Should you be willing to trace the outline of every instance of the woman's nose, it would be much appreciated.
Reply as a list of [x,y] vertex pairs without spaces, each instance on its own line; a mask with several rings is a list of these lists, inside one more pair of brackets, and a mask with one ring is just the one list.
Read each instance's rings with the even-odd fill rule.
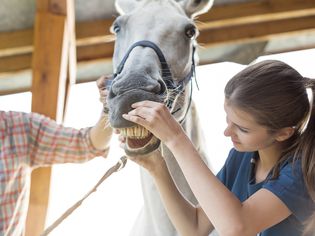
[[226,129],[224,130],[224,134],[227,138],[228,137],[232,136],[232,129],[231,125],[227,125]]

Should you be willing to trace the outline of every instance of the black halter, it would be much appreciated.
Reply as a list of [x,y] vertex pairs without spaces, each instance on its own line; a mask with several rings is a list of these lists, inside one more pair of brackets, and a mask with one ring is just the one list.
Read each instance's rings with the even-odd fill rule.
[[[113,80],[109,80],[106,85],[109,87],[114,80],[122,71],[131,51],[136,47],[139,46],[145,47],[149,47],[154,50],[158,57],[161,65],[162,77],[163,80],[166,85],[167,89],[175,91],[179,93],[183,92],[186,86],[191,80],[195,73],[195,63],[194,59],[195,47],[193,46],[192,58],[192,62],[190,72],[181,80],[177,82],[173,81],[171,72],[164,56],[164,55],[159,47],[154,43],[150,41],[146,40],[142,40],[135,43],[130,47],[122,60],[118,66],[116,72],[114,73]],[[173,101],[168,101],[167,106],[169,108],[173,107],[172,106]],[[178,110],[174,111],[173,114],[180,110],[179,108]],[[189,105],[188,108],[189,108],[191,101],[189,101]],[[187,112],[187,110],[185,115],[186,117]]]

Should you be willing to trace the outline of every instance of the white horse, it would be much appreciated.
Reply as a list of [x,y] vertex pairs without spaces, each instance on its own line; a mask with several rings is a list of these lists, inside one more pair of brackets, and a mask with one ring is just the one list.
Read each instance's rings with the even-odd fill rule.
[[[208,11],[212,5],[212,0],[116,0],[116,7],[120,15],[113,24],[112,29],[116,36],[115,49],[113,60],[115,75],[110,86],[108,104],[110,122],[113,127],[120,129],[121,134],[125,135],[127,140],[125,151],[130,155],[148,154],[160,146],[159,140],[142,127],[137,126],[121,118],[122,114],[127,112],[131,109],[130,105],[136,101],[149,100],[164,102],[169,108],[178,121],[181,121],[184,128],[199,151],[205,158],[201,131],[194,106],[191,102],[191,80],[194,70],[194,49],[196,45],[196,39],[198,32],[194,22],[194,17]],[[177,234],[167,215],[151,177],[145,170],[141,169],[141,177],[144,201],[144,205],[130,234],[132,236],[172,236]],[[177,186],[184,196],[194,204],[198,204],[187,183],[177,163],[170,152],[161,144],[161,150],[168,166],[170,172]]]

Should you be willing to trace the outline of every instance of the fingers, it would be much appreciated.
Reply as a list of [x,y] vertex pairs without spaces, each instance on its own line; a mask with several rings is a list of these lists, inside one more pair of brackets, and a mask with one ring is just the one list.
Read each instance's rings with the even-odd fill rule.
[[110,79],[111,81],[113,77],[112,75],[104,75],[102,76],[98,79],[97,79],[96,83],[98,88],[101,89],[106,89],[107,85],[107,83]]
[[106,90],[102,90],[98,92],[100,93],[100,97],[99,99],[101,103],[102,101],[103,105],[106,101],[106,100],[108,93],[108,91]]
[[[160,172],[159,169],[159,168],[163,168],[165,165],[164,158],[162,156],[160,152],[154,152],[147,155],[133,156],[128,156],[126,157],[146,169],[152,174],[155,172]],[[164,164],[161,165],[161,163],[164,163]]]
[[146,128],[148,128],[148,122],[143,118],[142,117],[128,114],[123,114],[122,117],[127,120],[138,124]]
[[100,98],[99,97],[100,102],[104,104],[106,103],[106,99],[108,95],[107,85],[107,81],[111,80],[112,78],[112,76],[110,75],[105,75],[103,76],[102,76],[98,79],[97,79],[96,83],[99,90]]
[[169,110],[164,106],[166,105],[157,102],[147,101],[143,101],[132,104],[134,105],[131,106],[136,109],[131,111],[127,114],[123,114],[122,117],[127,120],[138,124],[148,129],[152,132],[154,127],[162,123],[164,119],[164,117],[168,117]]
[[143,101],[137,102],[131,105],[133,106],[130,107],[134,108],[141,107],[146,107],[153,108],[162,109],[164,106],[164,104],[159,102],[149,101],[150,100],[147,100]]
[[129,112],[128,111],[128,115],[134,116],[138,116],[147,120],[151,118],[153,118],[153,117],[158,115],[158,113],[154,108],[144,107],[137,107],[136,109],[132,110]]
[[151,120],[155,117],[164,116],[162,115],[166,112],[168,112],[168,110],[165,105],[160,103],[149,101],[142,101],[144,102],[139,102],[132,104],[132,108],[135,108],[129,112],[128,111],[128,115],[133,116],[137,116],[147,120]]

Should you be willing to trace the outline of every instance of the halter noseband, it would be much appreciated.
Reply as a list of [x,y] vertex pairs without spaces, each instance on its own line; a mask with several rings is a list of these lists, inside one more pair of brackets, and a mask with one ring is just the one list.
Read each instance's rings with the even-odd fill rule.
[[140,46],[145,47],[149,47],[154,50],[158,57],[161,65],[162,77],[162,78],[166,85],[168,89],[177,90],[175,91],[181,92],[191,79],[192,78],[194,73],[195,67],[194,57],[195,47],[193,47],[192,60],[192,62],[191,69],[187,76],[184,77],[184,79],[176,83],[172,80],[172,74],[167,63],[165,58],[164,55],[159,47],[154,43],[150,41],[146,40],[142,40],[135,43],[130,47],[122,60],[118,66],[116,71],[114,74],[114,79],[110,81],[108,85],[110,85],[113,80],[121,73],[128,58],[131,52],[135,47]]
[[[191,68],[188,74],[181,80],[177,82],[173,81],[172,76],[172,74],[164,56],[164,55],[160,48],[154,43],[150,41],[146,40],[142,40],[135,43],[129,48],[127,52],[118,66],[116,71],[113,76],[113,80],[107,80],[106,83],[106,87],[110,87],[112,83],[115,79],[122,71],[131,51],[137,46],[148,47],[154,50],[157,55],[161,65],[162,77],[163,80],[167,88],[167,89],[175,91],[179,93],[183,92],[186,86],[191,80],[195,73],[195,63],[194,59],[195,47],[193,45],[192,60]],[[173,101],[168,101],[167,104],[167,108],[171,108]],[[185,117],[189,108],[191,101],[189,101],[189,105],[185,115],[184,117]],[[171,113],[173,114],[177,112],[178,110]]]

